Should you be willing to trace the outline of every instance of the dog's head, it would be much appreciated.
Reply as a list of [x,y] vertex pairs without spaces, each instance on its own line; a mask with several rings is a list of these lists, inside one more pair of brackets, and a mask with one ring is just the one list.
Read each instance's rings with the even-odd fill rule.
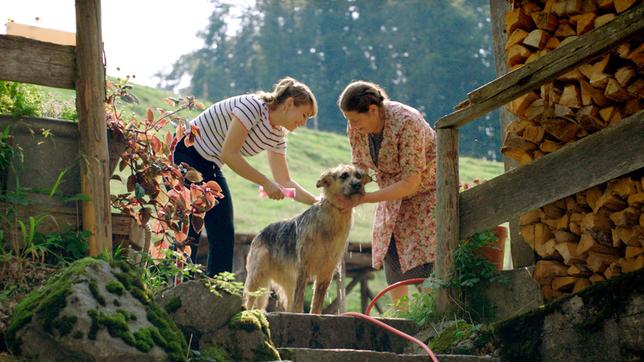
[[316,184],[318,188],[323,187],[324,197],[328,198],[329,196],[350,198],[356,195],[363,195],[365,192],[364,185],[367,183],[372,181],[371,177],[364,171],[352,165],[340,165],[335,168],[329,169],[323,172]]

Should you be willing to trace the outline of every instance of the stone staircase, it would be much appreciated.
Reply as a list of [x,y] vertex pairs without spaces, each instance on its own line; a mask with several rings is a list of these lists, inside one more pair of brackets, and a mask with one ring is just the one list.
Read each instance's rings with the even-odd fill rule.
[[[283,359],[297,362],[301,361],[314,362],[411,361],[428,361],[429,357],[425,354],[404,354],[405,347],[412,343],[365,320],[347,316],[325,315],[314,315],[290,313],[268,313],[267,318],[270,324],[271,336]],[[390,319],[378,318],[382,322],[413,336],[419,330],[414,322],[402,319]],[[499,361],[495,358],[475,356],[457,355],[436,355],[441,362]]]

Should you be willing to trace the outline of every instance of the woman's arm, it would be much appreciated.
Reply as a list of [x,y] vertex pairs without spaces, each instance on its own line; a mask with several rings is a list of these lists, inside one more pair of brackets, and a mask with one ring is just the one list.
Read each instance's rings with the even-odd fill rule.
[[269,179],[250,165],[241,155],[241,149],[249,131],[242,125],[240,120],[233,116],[233,119],[226,135],[222,150],[221,160],[232,169],[235,173],[252,182],[263,186],[265,191],[271,199],[283,199],[284,197],[278,185]]
[[401,199],[417,192],[420,185],[421,176],[418,172],[414,174],[411,174],[404,177],[399,181],[389,186],[374,192],[367,193],[360,199],[360,203],[375,203],[383,201],[389,201]]
[[267,150],[268,161],[274,178],[282,187],[296,188],[295,200],[305,204],[313,205],[316,201],[316,197],[303,188],[296,182],[291,179],[290,176],[286,159],[286,155],[281,153],[273,152]]

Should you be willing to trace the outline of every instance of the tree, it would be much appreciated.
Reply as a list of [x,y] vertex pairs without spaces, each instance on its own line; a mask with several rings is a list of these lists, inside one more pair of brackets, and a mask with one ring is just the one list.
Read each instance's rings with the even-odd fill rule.
[[[233,35],[226,35],[226,17],[230,15],[230,7],[217,1],[209,27],[201,34],[207,44],[204,48],[180,58],[165,79],[170,86],[186,74],[192,76],[190,93],[215,101],[230,95],[269,89],[281,77],[290,75],[308,84],[318,97],[319,119],[316,125],[321,129],[342,133],[346,131],[346,123],[336,105],[338,94],[350,80],[363,79],[378,83],[386,89],[391,98],[418,108],[430,124],[451,111],[472,90],[494,78],[491,57],[491,43],[488,6],[474,0],[416,0],[396,1],[374,0],[257,0],[253,8],[242,15],[240,31]],[[498,156],[499,141],[498,126],[493,116],[462,128],[461,151],[467,155],[488,158]]]

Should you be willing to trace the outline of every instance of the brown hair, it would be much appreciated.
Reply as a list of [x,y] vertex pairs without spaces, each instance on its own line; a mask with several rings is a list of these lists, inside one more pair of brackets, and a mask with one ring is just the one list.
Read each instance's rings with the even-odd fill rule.
[[381,107],[384,100],[388,100],[388,97],[386,93],[381,87],[374,83],[365,81],[355,81],[351,83],[343,90],[338,99],[337,104],[342,111],[347,112],[352,112],[363,113],[367,112],[370,105],[375,104],[379,107]]
[[308,86],[290,77],[286,77],[278,81],[278,82],[274,87],[272,92],[258,92],[259,97],[267,103],[269,109],[273,110],[291,96],[293,98],[295,106],[299,106],[303,104],[309,104],[313,106],[313,113],[311,116],[317,115],[318,110],[317,101],[314,95]]

